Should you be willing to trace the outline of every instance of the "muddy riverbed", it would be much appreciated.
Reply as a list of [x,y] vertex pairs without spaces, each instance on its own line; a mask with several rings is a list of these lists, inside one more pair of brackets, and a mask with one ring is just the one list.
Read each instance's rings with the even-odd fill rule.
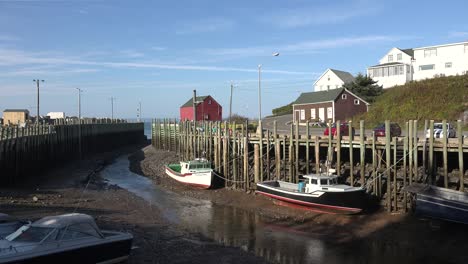
[[[410,215],[391,215],[379,210],[370,214],[350,216],[326,215],[277,205],[273,200],[241,191],[224,189],[206,190],[193,189],[175,182],[164,174],[162,164],[179,161],[174,153],[156,150],[149,146],[141,149],[129,148],[115,152],[98,155],[88,160],[72,163],[19,186],[0,189],[0,211],[22,218],[35,219],[42,216],[76,211],[91,214],[103,228],[130,231],[135,237],[135,244],[138,248],[133,251],[129,263],[360,263],[468,263],[468,243],[465,242],[468,228],[462,225],[442,223],[418,219]],[[97,169],[96,175],[89,177],[90,172]],[[83,187],[91,180],[86,191]]]

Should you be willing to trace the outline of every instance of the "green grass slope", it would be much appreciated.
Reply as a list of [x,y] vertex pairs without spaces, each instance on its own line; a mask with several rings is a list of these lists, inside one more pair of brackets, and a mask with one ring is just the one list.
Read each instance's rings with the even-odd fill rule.
[[368,125],[373,125],[388,120],[401,123],[411,119],[416,120],[441,120],[445,119],[451,121],[459,119],[464,110],[468,110],[468,75],[459,76],[443,77],[408,83],[404,85],[385,90],[384,94],[378,97],[374,103],[369,107],[368,113],[355,117],[354,120],[365,120]]

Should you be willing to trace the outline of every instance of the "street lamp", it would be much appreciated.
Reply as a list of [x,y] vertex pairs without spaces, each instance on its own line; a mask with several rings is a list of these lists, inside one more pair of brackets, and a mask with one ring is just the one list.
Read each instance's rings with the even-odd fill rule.
[[82,156],[82,139],[81,122],[81,95],[82,91],[80,88],[76,88],[78,92],[78,135],[78,147],[79,157],[81,160]]
[[44,82],[44,80],[34,79],[33,82],[35,82],[37,87],[37,115],[36,122],[37,126],[39,123],[39,119],[40,105],[40,97],[39,95],[40,87],[39,83],[42,82]]
[[[262,116],[261,111],[261,70],[262,66],[260,63],[258,66],[258,89],[259,113],[259,124],[260,124]],[[280,53],[276,52],[271,55],[275,57],[276,57],[280,55]]]

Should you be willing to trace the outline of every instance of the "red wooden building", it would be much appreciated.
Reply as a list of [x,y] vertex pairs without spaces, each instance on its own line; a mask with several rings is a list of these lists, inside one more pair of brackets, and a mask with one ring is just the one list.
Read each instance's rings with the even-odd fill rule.
[[[212,121],[222,121],[222,106],[215,100],[209,95],[207,96],[197,96],[196,99],[197,103],[196,105],[197,117],[197,121],[205,120]],[[191,98],[184,104],[180,108],[180,120],[188,120],[193,121],[193,102],[192,104],[193,99]]]

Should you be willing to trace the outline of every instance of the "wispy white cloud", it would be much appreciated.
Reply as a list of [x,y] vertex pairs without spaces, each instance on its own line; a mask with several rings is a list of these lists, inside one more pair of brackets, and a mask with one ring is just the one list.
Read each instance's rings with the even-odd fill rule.
[[384,42],[393,42],[409,38],[405,36],[375,35],[369,35],[367,36],[358,36],[323,39],[303,41],[290,44],[270,46],[263,46],[238,48],[207,49],[203,51],[211,55],[222,56],[244,57],[257,56],[268,56],[272,54],[272,52],[276,52],[292,54],[302,54],[319,53],[328,49],[346,47],[357,45],[366,45],[371,43]]
[[450,32],[449,33],[449,37],[453,38],[460,37],[468,37],[468,31],[452,31]]
[[141,52],[135,50],[129,49],[127,50],[123,50],[119,52],[125,57],[132,58],[139,58],[144,57],[144,54]]
[[75,74],[92,73],[100,71],[99,69],[87,68],[64,69],[57,69],[54,67],[55,68],[45,69],[25,68],[21,69],[17,69],[8,71],[4,71],[0,73],[0,76],[6,77],[21,76],[30,76],[28,77],[40,75],[41,76],[55,76],[62,75]]
[[350,2],[332,5],[322,6],[315,4],[310,8],[283,10],[280,12],[267,14],[259,18],[261,21],[282,28],[294,28],[314,25],[335,24],[344,22],[348,20],[365,16],[369,16],[380,12],[382,8],[374,2],[366,1],[348,1]]
[[[27,66],[50,65],[58,66],[65,65],[83,65],[96,67],[119,68],[138,68],[155,69],[176,70],[199,71],[212,71],[235,72],[257,72],[257,68],[242,68],[219,66],[186,65],[181,65],[165,63],[160,63],[140,61],[123,62],[107,61],[83,60],[76,56],[47,56],[43,54],[31,53],[19,50],[4,49],[0,48],[0,66],[14,66],[27,65]],[[310,73],[304,72],[277,70],[264,70],[264,72],[283,74],[308,74]]]
[[208,19],[197,21],[190,21],[179,25],[177,31],[176,29],[176,34],[190,34],[209,33],[222,31],[226,31],[232,29],[235,25],[235,21],[223,18],[211,18],[213,19]]
[[163,51],[167,49],[166,47],[158,46],[155,46],[151,47],[151,50],[158,51]]

